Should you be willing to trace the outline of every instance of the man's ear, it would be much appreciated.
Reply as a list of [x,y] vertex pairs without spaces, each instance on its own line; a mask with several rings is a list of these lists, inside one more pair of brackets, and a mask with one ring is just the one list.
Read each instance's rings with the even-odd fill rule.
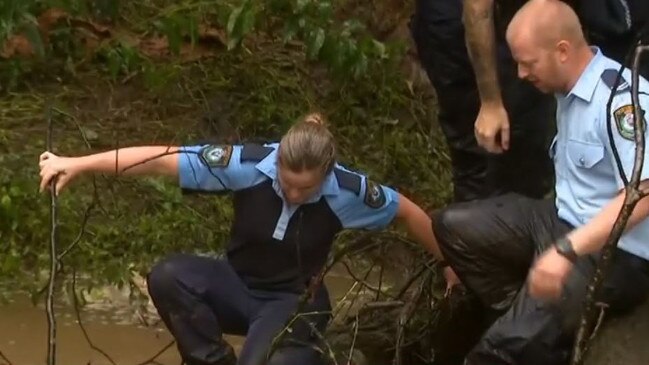
[[556,48],[556,49],[558,53],[559,61],[562,63],[566,62],[568,58],[569,53],[571,46],[567,41],[563,40],[562,40],[557,43]]

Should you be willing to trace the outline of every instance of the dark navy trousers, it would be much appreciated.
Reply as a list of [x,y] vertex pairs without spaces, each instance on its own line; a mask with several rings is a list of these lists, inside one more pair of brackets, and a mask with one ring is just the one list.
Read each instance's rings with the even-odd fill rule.
[[294,293],[250,290],[226,260],[180,254],[169,257],[154,266],[148,277],[148,288],[153,301],[163,321],[176,340],[180,354],[187,365],[210,365],[233,364],[232,349],[222,338],[222,334],[229,334],[247,336],[237,364],[242,365],[318,365],[323,363],[320,352],[316,350],[317,336],[311,325],[323,334],[330,317],[331,308],[327,289],[322,285],[313,300],[301,312],[306,314],[316,312],[320,314],[300,316],[294,323],[286,341],[275,351],[270,361],[266,361],[268,351],[274,339],[293,315],[299,300],[299,295]]

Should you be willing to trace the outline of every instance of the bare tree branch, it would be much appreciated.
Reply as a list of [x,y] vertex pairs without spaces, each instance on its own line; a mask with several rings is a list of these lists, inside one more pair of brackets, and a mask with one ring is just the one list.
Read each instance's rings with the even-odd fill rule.
[[2,351],[0,351],[0,358],[7,363],[5,364],[7,365],[13,365],[13,363],[6,357]]
[[171,342],[170,342],[155,354],[153,356],[146,360],[135,365],[146,365],[154,363],[158,363],[154,361],[157,358],[168,349],[173,345],[176,343],[173,339]]
[[[57,252],[57,210],[56,187],[56,179],[52,179],[50,183],[50,222],[51,226],[50,247],[50,265],[48,287],[48,291],[46,301],[46,309],[48,329],[47,364],[52,365],[56,364],[56,322],[53,305],[57,271],[58,267]],[[46,146],[47,150],[52,150],[52,135],[53,131],[52,114],[52,102],[48,101],[46,107],[47,133],[47,137]]]
[[639,189],[641,173],[644,161],[645,139],[645,126],[644,113],[641,109],[638,96],[639,78],[638,70],[641,54],[649,49],[649,47],[638,44],[635,49],[632,71],[632,80],[631,90],[635,127],[635,140],[636,148],[631,180],[627,184],[625,174],[620,162],[610,131],[611,106],[613,97],[616,93],[620,80],[621,70],[612,89],[607,108],[607,122],[612,146],[622,180],[626,183],[624,204],[616,220],[603,249],[602,255],[597,265],[595,274],[588,288],[585,307],[583,311],[572,354],[571,365],[582,365],[590,342],[591,334],[594,330],[596,319],[602,317],[597,315],[596,295],[599,291],[609,268],[613,253],[632,213],[635,206],[644,195]]
[[412,294],[407,303],[402,309],[397,322],[397,331],[395,347],[395,353],[393,361],[393,365],[402,365],[402,345],[404,336],[405,328],[409,321],[410,321],[428,281],[426,280],[422,280],[417,290]]
[[80,328],[88,344],[92,349],[96,351],[102,355],[113,365],[117,365],[113,359],[104,351],[95,345],[91,340],[84,325],[83,324],[81,319],[79,306],[76,291],[76,271],[73,267],[72,280],[72,291],[73,301],[75,312],[76,317]]

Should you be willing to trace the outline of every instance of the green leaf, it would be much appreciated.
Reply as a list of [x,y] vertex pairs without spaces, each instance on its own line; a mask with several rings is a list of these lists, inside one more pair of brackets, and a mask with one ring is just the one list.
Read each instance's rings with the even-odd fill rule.
[[355,59],[355,63],[353,67],[353,73],[355,78],[358,78],[366,73],[368,65],[368,60],[366,54],[359,52],[356,58]]
[[317,4],[317,9],[318,13],[321,18],[330,18],[333,14],[333,9],[332,5],[330,1],[319,1]]
[[39,31],[36,25],[32,23],[25,24],[25,34],[27,38],[32,46],[36,55],[40,57],[44,57],[45,53],[44,45]]
[[196,43],[198,39],[199,35],[198,23],[196,17],[192,16],[190,16],[187,20],[187,31],[189,34],[191,44],[193,47]]
[[120,1],[116,0],[93,0],[92,5],[98,15],[107,18],[111,20],[116,20],[119,14],[119,5]]
[[228,19],[226,30],[228,37],[231,37],[233,33],[238,20],[240,15],[243,10],[243,6],[240,6],[232,10]]
[[374,39],[372,39],[372,46],[373,44],[375,54],[380,58],[383,59],[388,57],[385,45],[381,42],[378,41]]
[[[246,6],[242,14],[240,22],[239,38],[242,38],[249,33],[254,29],[255,21],[255,12],[254,8],[250,5],[251,6]],[[252,4],[250,1],[248,4]]]
[[306,7],[309,2],[310,4],[310,0],[296,0],[294,10],[294,14],[302,13]]
[[289,1],[290,0],[270,0],[268,3],[268,7],[271,12],[275,14],[282,13],[283,13],[291,9],[292,9],[292,7]]
[[11,205],[11,199],[9,195],[3,195],[2,199],[0,199],[0,205],[8,211]]
[[312,60],[316,60],[324,43],[325,39],[325,30],[319,27],[311,32],[307,46],[307,55],[308,59]]
[[168,41],[170,50],[177,55],[180,53],[180,48],[182,41],[182,36],[179,24],[181,20],[179,15],[175,15],[171,17],[163,20],[163,29]]
[[337,55],[337,52],[339,52],[338,41],[336,37],[328,33],[326,36],[319,54],[320,60],[321,60],[331,66],[335,63],[335,59]]
[[294,16],[289,18],[286,22],[284,27],[284,31],[283,42],[286,43],[293,39],[297,34],[299,30],[298,18]]
[[122,64],[122,60],[120,54],[115,48],[112,48],[107,52],[108,70],[111,78],[115,79],[119,73]]
[[241,6],[234,9],[231,13],[228,20],[226,31],[227,31],[228,39],[227,49],[230,50],[234,49],[239,43],[240,39],[240,35],[238,31],[240,29],[240,25],[236,26],[241,23],[240,17],[242,12],[245,4]]

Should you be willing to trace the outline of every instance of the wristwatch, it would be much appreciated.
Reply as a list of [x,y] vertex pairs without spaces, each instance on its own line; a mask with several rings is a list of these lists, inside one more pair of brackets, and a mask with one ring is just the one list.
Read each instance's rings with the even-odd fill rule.
[[564,236],[558,239],[554,244],[556,251],[561,255],[567,259],[574,264],[577,260],[578,257],[571,242],[568,238]]

